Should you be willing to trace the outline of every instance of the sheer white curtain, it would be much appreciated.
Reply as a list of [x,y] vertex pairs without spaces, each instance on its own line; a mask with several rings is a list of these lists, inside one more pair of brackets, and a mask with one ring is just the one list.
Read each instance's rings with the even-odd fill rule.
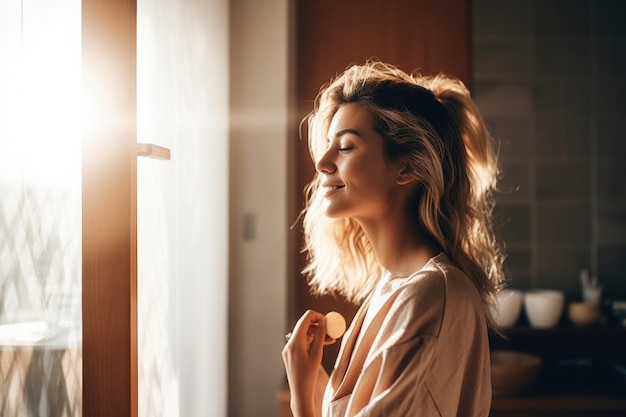
[[175,417],[226,416],[227,345],[228,181],[228,0],[139,0],[137,28],[138,142],[149,142],[171,149],[171,161],[138,159],[138,275],[139,381],[139,416]]
[[0,5],[0,415],[81,416],[81,349],[81,174],[80,119],[81,0],[1,0]]

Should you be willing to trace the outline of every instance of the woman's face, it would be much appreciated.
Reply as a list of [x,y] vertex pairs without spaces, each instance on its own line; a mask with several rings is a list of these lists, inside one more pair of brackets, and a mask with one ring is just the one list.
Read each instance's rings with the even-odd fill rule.
[[391,212],[397,200],[398,181],[401,170],[399,166],[387,162],[384,152],[383,139],[372,127],[372,118],[368,110],[358,103],[349,103],[341,106],[332,119],[328,132],[328,147],[317,163],[316,168],[321,175],[321,182],[326,200],[326,214],[330,217],[349,217],[359,220],[374,220]]

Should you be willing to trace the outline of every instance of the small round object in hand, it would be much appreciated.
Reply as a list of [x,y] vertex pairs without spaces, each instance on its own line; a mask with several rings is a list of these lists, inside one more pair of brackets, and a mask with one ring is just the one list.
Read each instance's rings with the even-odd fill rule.
[[328,336],[334,339],[340,338],[344,333],[346,329],[346,322],[343,316],[339,313],[335,311],[331,311],[325,315],[326,319],[326,332]]

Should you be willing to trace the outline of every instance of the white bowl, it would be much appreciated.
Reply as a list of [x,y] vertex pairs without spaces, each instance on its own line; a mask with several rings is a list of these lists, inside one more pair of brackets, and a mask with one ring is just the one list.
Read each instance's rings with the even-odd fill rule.
[[564,306],[564,294],[562,291],[547,289],[534,289],[526,292],[524,298],[524,305],[527,317],[532,328],[551,328],[556,326],[559,322]]
[[492,316],[496,325],[501,328],[508,328],[513,326],[516,324],[520,314],[523,303],[524,296],[520,290],[512,289],[503,289],[497,293],[495,305],[492,306],[491,311]]

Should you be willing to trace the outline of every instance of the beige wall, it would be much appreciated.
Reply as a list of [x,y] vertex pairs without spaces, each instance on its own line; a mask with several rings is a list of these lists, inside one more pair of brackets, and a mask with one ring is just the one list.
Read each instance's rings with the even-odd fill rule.
[[287,183],[288,21],[288,0],[233,0],[230,4],[231,131],[230,148],[230,251],[229,384],[229,417],[277,416],[274,394],[284,381],[284,373],[280,354],[284,341],[286,312],[287,237],[289,222],[287,216]]

